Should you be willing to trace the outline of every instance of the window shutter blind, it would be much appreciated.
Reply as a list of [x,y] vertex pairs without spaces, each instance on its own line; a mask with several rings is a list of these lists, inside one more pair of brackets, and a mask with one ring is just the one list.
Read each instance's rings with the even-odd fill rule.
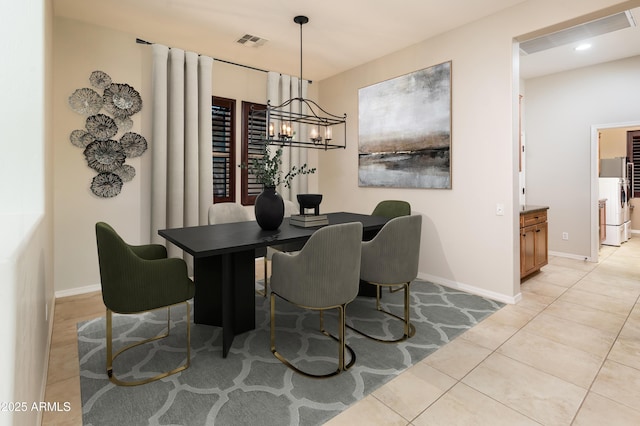
[[640,131],[629,131],[627,134],[627,156],[629,161],[633,163],[632,172],[633,170],[633,176],[631,177],[633,186],[632,196],[633,198],[640,197]]
[[235,100],[214,97],[212,108],[212,151],[213,173],[213,185],[214,189],[213,202],[231,202],[235,201],[234,180],[235,167],[234,142],[234,132]]
[[[263,116],[259,117],[254,116],[250,118],[250,112],[252,107],[266,109],[265,105],[248,102],[243,102],[243,146],[243,163],[249,165],[253,164],[254,160],[261,160],[263,151],[266,126],[266,117]],[[242,203],[245,205],[253,205],[256,197],[263,191],[263,185],[257,181],[256,176],[245,168],[242,168]]]

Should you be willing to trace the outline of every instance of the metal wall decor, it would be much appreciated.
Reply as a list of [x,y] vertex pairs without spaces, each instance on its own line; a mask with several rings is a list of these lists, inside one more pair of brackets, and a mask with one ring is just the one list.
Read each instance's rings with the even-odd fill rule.
[[369,187],[430,188],[451,189],[450,153],[451,149],[451,62],[446,62],[425,69],[359,89],[359,186]]
[[[73,111],[86,117],[83,129],[72,130],[70,140],[73,145],[83,149],[88,166],[97,172],[90,186],[92,192],[98,197],[109,198],[117,196],[121,191],[124,182],[129,182],[136,176],[135,168],[125,163],[126,159],[140,156],[147,150],[147,141],[142,135],[129,131],[133,125],[131,117],[142,109],[142,100],[139,93],[128,84],[112,83],[111,77],[103,71],[93,71],[90,76],[89,81],[93,88],[79,88],[69,98],[69,104]],[[119,140],[114,139],[121,132]],[[101,95],[96,89],[103,90]],[[104,107],[105,113],[99,113]]]

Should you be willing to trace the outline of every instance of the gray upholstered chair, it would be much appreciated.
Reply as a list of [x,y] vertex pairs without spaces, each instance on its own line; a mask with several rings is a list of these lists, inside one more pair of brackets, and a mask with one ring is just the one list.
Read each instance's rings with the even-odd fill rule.
[[388,218],[392,218],[409,215],[411,214],[411,207],[409,203],[405,201],[397,200],[385,200],[378,203],[374,209],[372,213],[373,216],[380,216]]
[[[264,263],[264,285],[263,290],[256,290],[257,293],[266,297],[268,293],[268,282],[269,278],[268,271],[268,265],[271,261],[274,253],[280,251],[291,251],[287,245],[279,245],[275,246],[271,246],[267,247],[266,256],[265,254],[263,265]],[[292,201],[284,199],[284,217],[291,217],[291,215],[296,214],[298,210],[296,204]]]
[[[383,342],[397,342],[405,340],[415,334],[415,328],[410,322],[410,284],[417,277],[420,246],[422,216],[418,215],[396,217],[387,222],[372,241],[362,242],[362,251],[360,279],[376,286],[376,309],[404,322],[404,333],[402,337],[392,340],[377,338],[363,332],[351,326],[348,327],[369,338]],[[404,318],[382,309],[380,301],[381,287],[389,287],[401,285],[404,290]]]
[[208,216],[208,221],[209,225],[218,224],[232,223],[252,220],[251,216],[248,210],[242,206],[242,205],[230,202],[226,202],[224,203],[219,203],[213,204],[209,207]]
[[[96,234],[103,301],[106,307],[106,335],[107,353],[106,368],[110,381],[118,385],[131,386],[143,384],[166,377],[186,369],[190,364],[190,307],[188,300],[194,296],[195,290],[194,283],[189,279],[185,261],[177,258],[167,258],[167,252],[164,246],[156,244],[133,246],[125,243],[110,225],[99,221],[96,225]],[[187,354],[185,364],[170,371],[146,379],[125,382],[117,378],[113,371],[113,361],[125,351],[136,346],[168,336],[170,331],[170,306],[185,302],[187,309]],[[121,348],[113,356],[112,328],[112,313],[131,314],[159,309],[167,307],[167,329],[166,333]]]
[[[295,371],[306,376],[319,378],[330,377],[336,375],[352,366],[356,358],[355,353],[345,342],[345,306],[357,296],[359,282],[362,232],[362,224],[355,222],[344,224],[328,226],[320,229],[313,234],[302,249],[296,254],[277,252],[273,255],[270,308],[271,317],[270,332],[271,352],[282,362]],[[276,296],[303,308],[320,311],[320,332],[338,341],[338,366],[335,371],[325,374],[315,374],[306,372],[295,366],[276,350]],[[324,311],[329,309],[338,309],[338,337],[333,336],[324,329]],[[345,348],[350,352],[350,361],[345,365]]]

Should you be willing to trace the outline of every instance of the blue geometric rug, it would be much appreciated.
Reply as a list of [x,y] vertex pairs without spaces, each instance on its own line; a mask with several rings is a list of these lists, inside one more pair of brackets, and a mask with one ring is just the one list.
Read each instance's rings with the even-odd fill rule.
[[[217,327],[192,324],[190,369],[149,384],[133,387],[118,387],[109,381],[105,371],[106,350],[104,317],[78,324],[78,338],[83,416],[84,425],[318,425],[327,421],[502,307],[501,303],[416,279],[411,286],[411,320],[417,329],[414,337],[397,344],[377,343],[347,329],[347,342],[356,353],[356,363],[350,370],[326,380],[308,378],[292,372],[272,355],[269,340],[269,300],[256,295],[256,330],[236,336],[227,358],[221,356],[221,330]],[[278,298],[276,302],[277,347],[288,359],[307,369],[328,372],[334,370],[338,344],[318,332],[318,313],[299,309]],[[114,372],[123,380],[139,379],[172,369],[184,363],[186,355],[185,305],[171,309],[172,328],[170,337],[125,352],[114,362]],[[155,335],[166,329],[166,309],[138,315],[114,315],[114,351],[125,344]],[[374,298],[359,297],[347,306],[347,323],[381,337],[402,336],[402,323],[376,311]],[[385,290],[382,301],[385,308],[402,316],[403,292],[389,293]],[[336,336],[336,315],[325,313],[325,328]]]

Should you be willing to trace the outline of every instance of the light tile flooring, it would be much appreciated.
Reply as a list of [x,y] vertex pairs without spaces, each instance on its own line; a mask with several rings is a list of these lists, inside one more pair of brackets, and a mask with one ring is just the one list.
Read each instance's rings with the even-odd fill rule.
[[[368,424],[373,425],[599,425],[639,425],[640,418],[640,238],[636,237],[619,248],[603,246],[598,264],[556,257],[539,273],[522,284],[522,302],[505,307],[330,421],[330,425]],[[76,322],[104,315],[104,308],[99,293],[57,299],[46,393],[46,401],[71,402],[72,410],[67,413],[46,412],[42,425],[82,425],[76,333]]]

